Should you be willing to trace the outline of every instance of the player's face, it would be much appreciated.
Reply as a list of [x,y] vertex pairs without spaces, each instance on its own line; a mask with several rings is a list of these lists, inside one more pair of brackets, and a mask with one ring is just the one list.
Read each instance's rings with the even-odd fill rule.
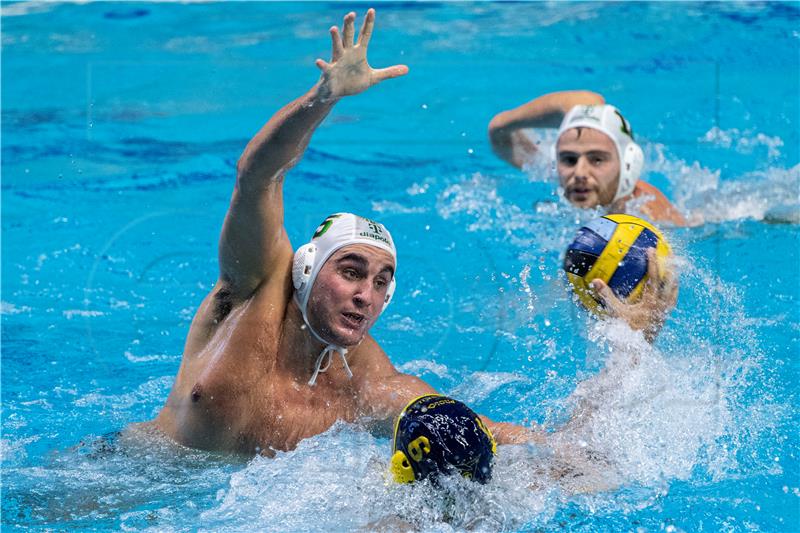
[[620,171],[620,161],[614,142],[602,132],[588,128],[575,128],[565,131],[560,137],[557,144],[557,169],[566,199],[578,207],[587,208],[610,205],[616,193]]
[[395,264],[392,255],[383,249],[361,244],[355,244],[344,247],[333,254],[325,263],[317,276],[309,296],[308,307],[308,317],[310,325],[327,341],[344,347],[357,345],[363,338],[381,313],[389,284],[393,277]]

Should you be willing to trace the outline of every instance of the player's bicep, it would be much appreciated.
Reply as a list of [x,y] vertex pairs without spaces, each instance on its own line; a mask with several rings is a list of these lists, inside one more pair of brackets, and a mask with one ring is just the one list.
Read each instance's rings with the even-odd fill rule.
[[259,190],[237,187],[232,196],[230,206],[223,225],[219,245],[220,278],[228,284],[238,297],[246,298],[260,285],[274,273],[284,271],[284,263],[291,258],[292,250],[284,225],[284,214],[282,192],[282,184],[276,181]]

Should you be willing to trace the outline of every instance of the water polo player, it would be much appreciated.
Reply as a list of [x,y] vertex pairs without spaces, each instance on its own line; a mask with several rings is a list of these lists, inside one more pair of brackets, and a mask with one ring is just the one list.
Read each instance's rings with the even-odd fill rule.
[[632,128],[616,107],[606,105],[602,95],[586,91],[566,91],[546,94],[516,108],[498,113],[489,123],[489,136],[493,149],[498,156],[516,167],[521,168],[540,153],[537,145],[522,130],[526,128],[559,128],[556,146],[551,154],[546,154],[552,161],[567,200],[575,206],[583,208],[605,207],[608,212],[624,212],[628,201],[640,197],[643,202],[639,208],[643,214],[655,221],[663,221],[678,225],[687,225],[686,220],[657,188],[639,179],[644,161],[642,150],[634,140]]
[[[398,372],[368,332],[390,300],[394,290],[397,259],[392,237],[382,224],[346,212],[330,216],[320,226],[309,243],[293,251],[284,227],[282,189],[285,175],[303,155],[314,131],[341,98],[362,92],[384,80],[406,74],[408,68],[402,65],[376,70],[367,65],[366,53],[374,23],[374,11],[369,9],[356,42],[354,38],[354,12],[345,16],[342,32],[332,27],[332,62],[316,60],[322,76],[309,91],[278,111],[247,145],[237,165],[237,179],[219,242],[220,277],[197,311],[188,334],[180,368],[169,396],[154,425],[180,444],[206,449],[269,454],[274,450],[289,450],[304,438],[321,433],[338,420],[373,422],[390,428],[392,420],[412,398],[436,392],[419,378]],[[500,442],[522,442],[535,435],[527,428],[488,422]]]
[[396,420],[393,441],[393,451],[390,468],[393,479],[402,484],[430,478],[435,482],[440,475],[458,474],[484,484],[491,478],[493,461],[497,447],[492,433],[472,410],[461,402],[438,394],[431,394],[415,399],[405,407]]

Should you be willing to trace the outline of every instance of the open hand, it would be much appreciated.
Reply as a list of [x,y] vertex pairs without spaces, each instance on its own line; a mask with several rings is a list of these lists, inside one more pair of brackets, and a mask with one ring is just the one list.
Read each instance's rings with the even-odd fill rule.
[[356,16],[353,11],[344,16],[342,35],[336,26],[331,27],[330,32],[332,40],[332,57],[330,63],[320,59],[316,59],[316,64],[322,72],[320,83],[320,90],[324,99],[335,99],[345,96],[357,94],[384,80],[404,75],[408,72],[408,67],[404,65],[396,65],[381,69],[374,69],[369,66],[366,55],[368,46],[374,26],[375,16],[375,9],[368,9],[357,41],[354,45],[354,23]]
[[676,305],[678,290],[677,278],[668,270],[662,277],[656,256],[655,249],[651,248],[647,251],[648,263],[648,277],[639,300],[634,303],[629,303],[617,297],[606,283],[599,279],[592,280],[590,286],[604,305],[610,316],[624,320],[632,329],[643,331],[645,338],[652,343],[662,327],[668,312]]

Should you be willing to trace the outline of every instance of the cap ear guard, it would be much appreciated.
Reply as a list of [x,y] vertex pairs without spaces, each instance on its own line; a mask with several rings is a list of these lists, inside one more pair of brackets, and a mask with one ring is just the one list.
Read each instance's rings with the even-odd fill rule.
[[396,281],[394,275],[389,283],[385,296],[381,313],[385,310],[391,302],[396,288]]
[[614,200],[620,199],[633,193],[636,184],[643,169],[644,163],[644,155],[640,146],[632,140],[625,148],[621,158],[619,182],[616,194]]
[[402,450],[397,450],[392,456],[390,464],[390,471],[395,482],[400,483],[411,483],[415,481],[415,475],[409,459]]
[[294,255],[292,270],[292,277],[294,288],[298,293],[302,293],[307,287],[313,271],[314,263],[317,251],[317,246],[313,243],[308,243],[299,248]]

